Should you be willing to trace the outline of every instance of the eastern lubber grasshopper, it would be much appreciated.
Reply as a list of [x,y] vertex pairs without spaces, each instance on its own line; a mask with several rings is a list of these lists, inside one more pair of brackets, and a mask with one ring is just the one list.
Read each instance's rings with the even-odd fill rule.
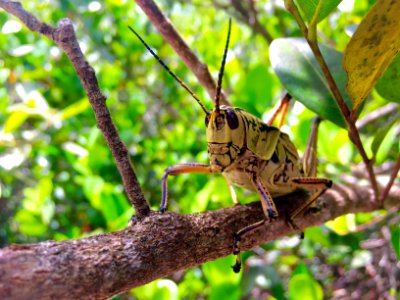
[[[250,225],[237,232],[234,237],[233,252],[237,257],[233,270],[238,273],[241,267],[240,250],[239,246],[241,237],[245,234],[252,231],[277,218],[278,214],[273,198],[291,193],[298,189],[306,189],[310,191],[309,198],[290,214],[289,223],[295,228],[293,219],[312,205],[323,192],[332,185],[331,180],[315,177],[317,166],[316,150],[318,119],[314,122],[303,161],[300,161],[296,148],[287,135],[271,125],[279,112],[286,106],[290,98],[288,93],[276,110],[269,121],[265,122],[241,109],[219,104],[220,100],[222,81],[231,31],[231,21],[229,21],[228,33],[219,75],[215,99],[215,108],[209,111],[189,87],[162,61],[133,29],[129,27],[154,57],[199,104],[205,113],[206,135],[210,164],[192,163],[174,165],[166,168],[162,180],[162,199],[160,207],[161,213],[166,210],[168,195],[167,179],[169,175],[176,175],[184,173],[222,173],[226,179],[234,204],[239,203],[232,185],[236,185],[254,191],[259,194],[265,216],[263,220]],[[279,128],[285,115],[283,111]]]

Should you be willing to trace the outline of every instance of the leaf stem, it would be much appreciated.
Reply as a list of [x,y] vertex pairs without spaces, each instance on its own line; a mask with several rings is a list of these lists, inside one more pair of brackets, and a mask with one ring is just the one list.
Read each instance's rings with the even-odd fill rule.
[[309,27],[307,27],[301,16],[297,6],[296,5],[293,0],[284,0],[286,9],[293,15],[315,56],[318,63],[319,64],[331,91],[347,124],[349,137],[352,142],[357,148],[366,167],[371,185],[374,192],[375,199],[378,201],[379,197],[379,190],[375,174],[373,170],[373,160],[369,159],[364,148],[358,131],[355,122],[356,117],[348,108],[340,91],[320,50],[317,39],[316,30],[317,20],[320,8],[320,3],[318,4],[316,13],[311,22]]
[[314,15],[308,27],[309,29],[308,34],[308,38],[313,41],[317,41],[317,33],[316,35],[318,20],[319,16],[322,6],[323,0],[319,1]]

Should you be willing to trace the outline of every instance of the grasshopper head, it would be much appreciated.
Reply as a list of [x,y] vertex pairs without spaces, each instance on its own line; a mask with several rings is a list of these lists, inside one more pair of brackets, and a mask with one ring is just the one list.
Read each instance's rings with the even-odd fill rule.
[[212,143],[228,143],[232,142],[232,134],[235,134],[239,126],[239,118],[234,108],[227,106],[223,105],[213,110],[207,115],[205,120],[207,128],[207,142]]
[[240,110],[235,108],[222,105],[218,110],[215,108],[207,115],[205,120],[207,128],[206,135],[208,146],[208,150],[211,162],[213,164],[223,167],[229,166],[236,158],[239,154],[240,150],[243,148],[245,139],[245,132],[242,119],[240,116]]

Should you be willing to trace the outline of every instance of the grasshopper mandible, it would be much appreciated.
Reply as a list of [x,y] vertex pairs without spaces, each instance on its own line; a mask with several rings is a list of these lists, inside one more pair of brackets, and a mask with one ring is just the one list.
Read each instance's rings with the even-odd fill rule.
[[[235,234],[233,244],[233,253],[237,257],[233,270],[238,273],[241,267],[240,250],[240,241],[242,236],[272,221],[278,217],[278,213],[273,198],[291,193],[298,189],[305,189],[310,191],[309,198],[291,213],[289,223],[295,227],[292,221],[314,203],[317,198],[328,188],[332,186],[332,181],[324,178],[315,178],[317,165],[316,148],[318,120],[314,122],[303,161],[300,161],[296,148],[287,135],[271,125],[279,112],[286,106],[290,98],[288,94],[277,108],[272,117],[267,123],[241,109],[219,104],[220,100],[222,81],[231,32],[231,20],[229,20],[228,32],[219,74],[215,100],[215,108],[209,111],[195,94],[154,52],[138,34],[130,26],[129,28],[138,38],[155,58],[199,104],[205,113],[206,135],[210,164],[193,163],[179,164],[171,166],[166,169],[162,178],[162,199],[160,207],[161,212],[166,211],[168,196],[167,176],[187,173],[221,173],[226,179],[234,204],[239,204],[233,185],[257,192],[260,198],[265,218],[260,221],[243,228]],[[281,122],[285,116],[282,112]]]

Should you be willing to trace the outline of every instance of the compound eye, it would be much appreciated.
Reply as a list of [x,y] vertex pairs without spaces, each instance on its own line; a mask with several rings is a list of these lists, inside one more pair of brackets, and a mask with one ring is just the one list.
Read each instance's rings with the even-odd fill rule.
[[207,128],[210,120],[210,114],[207,114],[205,118],[205,125]]
[[239,122],[238,118],[236,114],[233,110],[228,110],[226,111],[228,126],[229,124],[230,129],[233,129],[231,130],[238,128],[239,124]]

